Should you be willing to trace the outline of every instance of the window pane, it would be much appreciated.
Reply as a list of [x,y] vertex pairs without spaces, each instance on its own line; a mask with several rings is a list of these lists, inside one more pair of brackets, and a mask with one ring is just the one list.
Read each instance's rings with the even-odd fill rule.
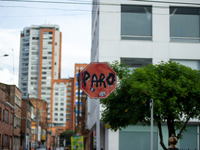
[[124,63],[127,67],[128,65],[130,70],[131,70],[145,66],[148,66],[151,62],[152,64],[152,59],[146,59],[140,58],[142,59],[136,58],[121,58],[121,63]]
[[5,121],[8,122],[8,110],[5,110]]
[[121,8],[121,39],[134,40],[151,40],[152,38],[152,7],[150,6],[138,6],[126,5],[122,5]]
[[200,35],[199,24],[199,8],[185,7],[170,7],[170,35],[171,41],[181,41],[186,42],[184,41],[191,42],[199,42]]

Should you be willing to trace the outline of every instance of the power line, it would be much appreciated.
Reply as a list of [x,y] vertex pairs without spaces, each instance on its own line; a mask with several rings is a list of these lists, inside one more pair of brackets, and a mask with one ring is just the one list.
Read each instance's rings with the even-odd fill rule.
[[1,1],[7,1],[18,2],[22,2],[37,3],[41,3],[56,4],[81,4],[88,5],[92,5],[92,3],[90,2],[76,2],[68,1],[64,2],[58,1],[40,1],[26,0],[0,0]]
[[[85,1],[73,2],[75,1],[64,1],[66,2],[58,1],[41,1],[25,0],[0,0],[1,1],[5,1],[20,2],[38,3],[42,3],[55,4],[77,4],[92,5],[105,5],[118,6],[122,4],[110,3],[103,3],[93,2],[93,3]],[[199,7],[200,3],[183,2],[175,2],[163,1],[147,0],[130,0],[133,1],[146,2],[161,3],[176,4],[192,5],[198,5]]]
[[1,17],[51,17],[55,16],[60,17],[69,16],[73,16],[86,15],[90,14],[91,13],[85,14],[87,13],[83,14],[70,14],[56,15],[39,15],[29,16],[31,15],[27,16],[0,16]]
[[[29,8],[38,9],[44,9],[51,10],[68,11],[72,11],[77,12],[81,11],[90,12],[88,13],[84,13],[78,14],[80,13],[70,14],[64,14],[48,15],[37,15],[29,16],[31,15],[27,16],[0,16],[1,17],[44,17],[61,16],[59,17],[66,16],[70,16],[75,15],[73,16],[82,15],[87,15],[89,14],[98,12],[98,11],[102,13],[121,13],[121,11],[101,11],[97,10],[99,11],[92,10],[78,9],[73,9],[75,10],[71,9],[71,10],[56,8],[51,8],[37,7],[21,6],[4,6],[0,5],[0,7],[8,7],[15,8],[19,7],[22,8],[26,8],[31,9]],[[158,1],[152,1],[148,0],[150,1],[144,0],[131,0],[133,1],[150,2],[165,3],[182,4],[183,4],[200,5],[200,4],[194,3],[186,3],[178,2],[180,3],[174,2],[168,2],[162,1],[164,2]],[[55,3],[52,1],[29,1],[23,0],[19,0],[16,2],[42,2]],[[169,7],[159,6],[154,6],[152,7],[163,8],[167,8]],[[15,2],[16,0],[0,0],[1,1],[11,1]],[[108,4],[110,5],[116,5],[114,6],[118,5],[119,6],[120,4]],[[84,3],[79,3],[75,2],[77,3],[72,2],[75,4],[82,4]],[[72,3],[70,2],[60,2],[62,3]],[[168,15],[166,14],[156,14],[159,15]],[[104,3],[104,5],[109,5],[107,4],[109,3]],[[55,2],[58,3],[59,3],[59,2]],[[155,14],[157,13],[152,13]],[[100,3],[99,5],[101,5]]]
[[170,1],[172,2],[168,1],[162,1],[148,0],[132,0],[130,1],[134,1],[147,2],[160,3],[174,4],[178,4],[191,5],[200,5],[200,3],[196,3],[184,2],[176,2]]
[[70,10],[58,8],[48,8],[40,7],[36,7],[22,6],[6,6],[0,5],[0,7],[5,7],[18,8],[18,7],[21,8],[25,8],[30,9],[28,8],[37,9],[42,9],[53,10],[66,11],[91,11],[91,10],[77,9],[72,9]]
[[[91,12],[93,10],[79,9],[69,9],[71,10],[67,9],[55,8],[51,8],[37,7],[21,6],[6,6],[0,5],[0,7],[5,7],[18,8],[23,8],[27,9],[25,8],[30,9],[28,8],[37,9],[42,9],[53,10],[66,11],[86,11],[87,13],[87,11]],[[96,12],[98,11],[93,11]]]

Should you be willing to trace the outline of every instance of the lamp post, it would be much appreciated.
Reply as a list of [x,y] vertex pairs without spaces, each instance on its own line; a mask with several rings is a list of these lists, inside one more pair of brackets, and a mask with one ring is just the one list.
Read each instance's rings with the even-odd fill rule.
[[7,54],[2,55],[4,56],[0,56],[1,57],[6,57],[10,55]]

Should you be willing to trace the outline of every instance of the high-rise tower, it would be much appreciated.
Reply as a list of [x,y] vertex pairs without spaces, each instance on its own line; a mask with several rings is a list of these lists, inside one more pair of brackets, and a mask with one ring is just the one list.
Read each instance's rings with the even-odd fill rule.
[[46,25],[36,26],[34,25],[30,27],[25,27],[21,34],[20,47],[20,54],[19,77],[19,87],[22,91],[22,98],[25,99],[27,98],[27,94],[28,92],[30,97],[41,98],[46,100],[50,100],[50,96],[52,88],[52,80],[60,78],[61,54],[61,33],[57,25]]
[[[68,124],[66,126],[66,121],[70,122],[70,112],[74,109],[70,109],[71,102],[73,102],[72,93],[71,87],[73,83],[73,79],[60,79],[61,73],[61,45],[62,35],[60,31],[58,25],[33,25],[30,27],[25,27],[21,33],[20,46],[20,51],[19,74],[19,87],[22,93],[22,99],[27,99],[28,92],[30,98],[36,98],[41,99],[47,101],[48,105],[48,109],[47,120],[49,125],[55,133],[57,129],[54,130],[53,127],[60,127],[64,130],[66,128],[72,130],[73,126]],[[66,112],[68,115],[66,118]]]

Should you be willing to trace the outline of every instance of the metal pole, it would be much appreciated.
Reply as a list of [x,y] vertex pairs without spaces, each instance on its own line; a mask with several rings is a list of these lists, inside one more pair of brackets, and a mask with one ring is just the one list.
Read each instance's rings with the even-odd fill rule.
[[80,110],[80,71],[79,69],[78,78],[77,76],[78,82],[78,111],[77,124],[77,133],[80,133],[79,125],[80,115],[79,116]]
[[[35,130],[36,128],[35,133],[35,150],[37,148],[37,144],[38,132],[38,99],[36,99],[36,118],[35,123],[36,127]],[[37,136],[36,138],[36,134],[37,132]]]
[[96,150],[100,150],[101,149],[100,146],[100,140],[101,142],[100,137],[100,114],[99,116],[100,112],[100,99],[97,99],[96,103],[97,101],[97,112],[96,110],[97,114],[96,118],[97,116],[96,125],[96,139],[97,143],[96,146]]
[[27,96],[26,109],[26,116],[25,129],[25,134],[24,139],[25,137],[25,141],[24,145],[25,143],[24,149],[26,150],[26,145],[27,139],[26,141],[27,129],[27,124],[28,118],[27,120],[28,115],[29,103],[29,92]]
[[197,150],[199,150],[199,125],[197,125]]
[[153,100],[152,98],[150,102],[151,114],[151,150],[153,150]]
[[14,49],[12,49],[13,53],[13,84],[14,82]]
[[51,142],[51,147],[53,147],[52,138],[53,133],[52,126],[52,122],[51,124],[51,139],[50,144]]

